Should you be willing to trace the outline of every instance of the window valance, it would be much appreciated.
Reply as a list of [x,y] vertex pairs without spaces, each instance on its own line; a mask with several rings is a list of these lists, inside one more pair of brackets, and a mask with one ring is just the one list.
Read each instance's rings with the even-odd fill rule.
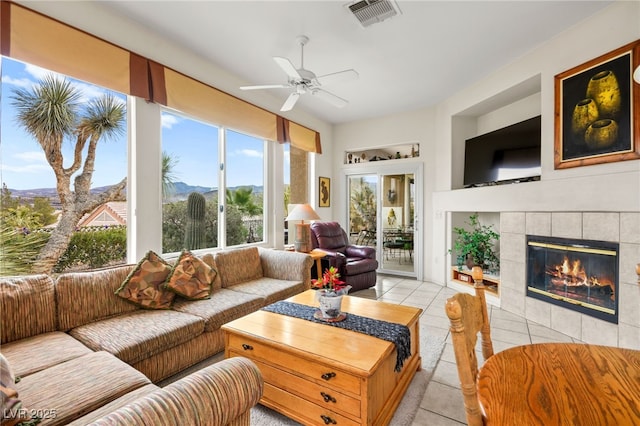
[[0,45],[2,55],[39,66],[120,92],[149,99],[149,86],[146,59],[142,57],[89,34],[10,2],[2,1],[0,5]]

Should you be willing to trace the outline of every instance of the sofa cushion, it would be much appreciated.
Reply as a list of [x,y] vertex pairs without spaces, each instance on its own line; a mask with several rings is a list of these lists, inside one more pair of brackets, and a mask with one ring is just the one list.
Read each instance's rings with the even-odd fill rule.
[[16,376],[23,377],[52,366],[93,352],[87,347],[74,338],[63,332],[49,332],[5,344],[1,348],[2,352],[10,363]]
[[218,268],[215,261],[214,255],[211,253],[206,253],[201,256],[201,259],[208,265],[217,272],[214,280],[212,284],[212,291],[214,291],[221,288],[222,286],[220,273],[218,272]]
[[290,281],[271,278],[262,278],[255,280],[238,284],[227,289],[237,292],[252,294],[260,296],[264,299],[265,305],[271,304],[277,301],[282,300],[300,293],[308,289],[301,281]]
[[159,387],[154,384],[148,384],[129,392],[122,396],[77,419],[66,425],[67,426],[85,426],[98,419],[126,405],[159,389]]
[[39,275],[8,277],[0,277],[0,345],[9,342],[40,334],[57,330],[56,324],[54,282],[49,276],[43,274]]
[[164,288],[164,284],[171,271],[171,265],[154,252],[150,250],[140,261],[121,285],[116,292],[119,296],[144,309],[169,309],[175,297],[176,294]]
[[66,273],[59,275],[55,283],[55,291],[57,308],[58,326],[59,331],[67,331],[73,328],[105,318],[116,315],[137,310],[137,307],[114,294],[136,265],[120,265],[112,267],[83,272]]
[[217,271],[209,266],[208,264],[188,251],[183,251],[178,259],[175,263],[167,280],[164,284],[165,288],[187,299],[192,300],[207,299],[210,295],[213,280],[217,275]]
[[210,332],[219,329],[223,324],[246,315],[259,309],[265,304],[264,297],[255,294],[239,293],[223,288],[212,293],[211,299],[196,301],[176,300],[172,309],[182,312],[194,315],[204,319],[205,323],[205,331]]
[[195,316],[171,310],[154,311],[150,310],[136,310],[136,311],[109,318],[72,329],[69,334],[84,344],[95,351],[106,351],[116,356],[127,363],[132,364],[190,340],[204,332],[204,320]]
[[8,425],[14,425],[21,422],[28,422],[32,420],[22,403],[16,385],[16,378],[9,363],[2,353],[0,353],[0,408],[2,412],[0,419],[0,423]]
[[221,275],[222,283],[222,287],[228,287],[237,284],[257,279],[263,277],[263,272],[259,252],[257,247],[250,247],[223,251],[215,253],[215,260],[218,267],[218,271]]
[[144,375],[106,352],[95,352],[68,361],[25,377],[16,385],[25,407],[42,410],[46,414],[51,414],[41,423],[48,426],[63,425],[120,397],[133,390],[151,383]]

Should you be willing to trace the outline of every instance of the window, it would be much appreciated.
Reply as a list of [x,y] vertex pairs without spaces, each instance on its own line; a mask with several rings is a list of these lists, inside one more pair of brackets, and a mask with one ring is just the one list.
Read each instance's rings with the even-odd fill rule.
[[[240,133],[208,124],[165,109],[161,117],[162,128],[163,230],[163,253],[175,253],[185,249],[194,250],[238,245],[264,241],[264,231],[263,227],[265,158],[265,141]],[[219,206],[223,199],[225,207],[221,214]],[[220,156],[227,159],[221,168]]]
[[[38,270],[60,272],[69,268],[82,269],[126,262],[126,229],[118,223],[115,232],[107,222],[95,227],[96,220],[83,220],[76,200],[81,199],[89,213],[84,218],[90,218],[109,204],[125,201],[127,169],[126,96],[113,91],[2,56],[1,61],[2,76],[0,146],[1,179],[3,187],[0,213],[4,245],[23,244],[25,239],[14,239],[16,230],[32,239],[27,256],[13,259],[4,254],[0,260],[3,274],[30,272],[38,254],[49,253],[52,261],[38,260]],[[67,93],[65,105],[71,119],[66,133],[59,132],[62,144],[52,144],[38,135],[38,129],[45,123],[49,123],[54,119],[45,113],[35,116],[33,111],[49,111],[34,107],[44,103],[48,93]],[[89,116],[96,119],[90,123],[113,122],[113,126],[101,126],[101,136],[92,144],[92,139],[78,136],[78,131]],[[72,243],[60,248],[46,244],[51,235]],[[82,238],[75,232],[87,227],[101,228]],[[108,195],[105,202],[98,202],[97,193]],[[75,147],[84,144],[74,162]],[[103,122],[98,118],[110,118]],[[126,224],[126,213],[122,223]]]
[[264,241],[264,202],[265,162],[266,142],[257,138],[233,131],[227,130],[225,134],[226,160],[225,165],[226,187],[226,241],[228,246]]
[[192,250],[218,247],[219,164],[218,143],[219,131],[217,127],[166,110],[161,113],[162,133],[162,175],[163,253],[174,253],[186,249]]

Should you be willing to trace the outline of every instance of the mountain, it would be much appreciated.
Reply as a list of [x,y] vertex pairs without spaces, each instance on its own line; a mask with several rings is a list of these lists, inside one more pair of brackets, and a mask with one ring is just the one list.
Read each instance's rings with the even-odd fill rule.
[[[32,203],[34,198],[39,197],[49,198],[52,206],[58,209],[60,205],[58,195],[55,188],[38,188],[22,190],[9,189],[13,198],[20,198],[24,201]],[[184,182],[174,182],[174,194],[170,197],[172,201],[186,200],[189,193],[194,192],[202,193],[205,197],[210,198],[216,196],[218,192],[217,188],[199,186],[195,185],[190,185]],[[251,187],[254,194],[259,194],[263,192],[263,186],[248,185],[246,186],[230,187],[229,190],[233,191],[240,187],[244,188]],[[98,193],[106,191],[111,186],[103,186],[90,189],[92,193]]]

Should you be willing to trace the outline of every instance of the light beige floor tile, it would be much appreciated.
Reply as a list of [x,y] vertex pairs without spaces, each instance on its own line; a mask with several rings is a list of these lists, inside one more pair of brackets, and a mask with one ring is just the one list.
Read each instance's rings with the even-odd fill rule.
[[455,362],[450,362],[442,360],[438,363],[431,380],[432,382],[436,382],[460,389],[460,383],[458,375],[457,367]]
[[528,333],[520,333],[502,329],[496,328],[491,328],[490,331],[491,335],[491,339],[495,341],[500,341],[513,344],[514,345],[521,345],[531,343],[530,337]]
[[462,390],[433,381],[432,380],[429,384],[424,397],[420,405],[421,408],[460,422],[466,422],[463,399],[461,391]]
[[516,321],[499,318],[491,318],[490,325],[491,329],[500,329],[505,330],[512,331],[525,334],[529,334],[529,329],[527,323],[525,322]]
[[460,426],[465,424],[441,415],[423,409],[419,409],[413,422],[411,426]]

